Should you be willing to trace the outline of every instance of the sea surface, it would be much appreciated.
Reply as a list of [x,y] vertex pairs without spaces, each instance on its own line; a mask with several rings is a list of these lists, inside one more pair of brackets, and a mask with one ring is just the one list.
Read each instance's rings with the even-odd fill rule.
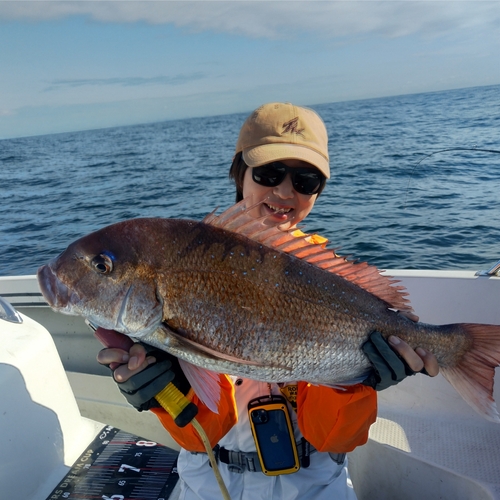
[[[329,238],[332,247],[340,247],[339,253],[369,262],[383,269],[487,269],[500,258],[500,154],[482,152],[477,149],[500,149],[500,85],[311,106],[324,118],[329,134],[332,178],[303,226],[307,232],[315,231]],[[5,140],[0,140],[0,276],[34,274],[38,267],[57,255],[74,239],[111,223],[134,217],[167,217],[200,219],[217,207],[222,211],[234,202],[234,187],[227,177],[239,129],[248,113],[244,113],[97,130]],[[448,151],[425,156],[449,148],[469,148],[473,151]]]

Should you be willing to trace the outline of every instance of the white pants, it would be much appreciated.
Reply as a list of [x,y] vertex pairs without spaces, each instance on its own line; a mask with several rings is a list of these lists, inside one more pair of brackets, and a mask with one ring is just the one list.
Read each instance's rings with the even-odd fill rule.
[[[310,467],[302,468],[297,473],[277,476],[267,476],[260,472],[254,472],[246,471],[241,474],[230,472],[226,464],[219,463],[220,472],[232,500],[289,500],[298,499],[331,500],[357,500],[347,469],[347,458],[343,464],[339,465],[332,461],[328,454],[315,452],[310,457]],[[178,468],[181,485],[180,500],[221,500],[221,493],[206,454],[193,454],[181,449],[178,461]]]

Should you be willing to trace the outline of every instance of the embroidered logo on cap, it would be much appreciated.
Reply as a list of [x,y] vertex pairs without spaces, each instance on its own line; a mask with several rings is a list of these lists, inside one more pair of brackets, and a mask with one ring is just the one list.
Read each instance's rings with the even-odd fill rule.
[[298,121],[299,119],[300,118],[296,117],[291,120],[287,122],[286,122],[281,126],[283,127],[282,134],[289,133],[304,136],[302,133],[305,129],[304,128],[300,129],[298,127]]

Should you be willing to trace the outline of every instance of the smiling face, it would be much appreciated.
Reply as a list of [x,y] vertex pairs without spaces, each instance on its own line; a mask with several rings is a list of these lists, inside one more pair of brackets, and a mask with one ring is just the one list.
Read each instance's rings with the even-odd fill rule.
[[[248,167],[245,172],[243,183],[243,199],[249,199],[251,205],[262,201],[263,203],[255,208],[251,213],[256,218],[263,216],[268,216],[267,220],[271,223],[281,222],[280,229],[287,230],[299,223],[309,214],[313,207],[318,194],[310,195],[299,194],[293,187],[290,174],[287,174],[283,182],[276,186],[272,187],[263,186],[255,182],[252,177],[252,168]],[[290,159],[291,160],[281,160],[281,162],[292,168],[305,167],[313,166],[303,161]]]

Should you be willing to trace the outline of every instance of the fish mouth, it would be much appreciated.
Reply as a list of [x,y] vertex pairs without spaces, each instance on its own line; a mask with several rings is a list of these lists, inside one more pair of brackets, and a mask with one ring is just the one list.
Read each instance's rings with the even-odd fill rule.
[[40,267],[37,272],[37,278],[39,286],[43,296],[51,308],[57,311],[71,313],[71,309],[77,298],[76,294],[60,281],[49,263],[49,264]]

